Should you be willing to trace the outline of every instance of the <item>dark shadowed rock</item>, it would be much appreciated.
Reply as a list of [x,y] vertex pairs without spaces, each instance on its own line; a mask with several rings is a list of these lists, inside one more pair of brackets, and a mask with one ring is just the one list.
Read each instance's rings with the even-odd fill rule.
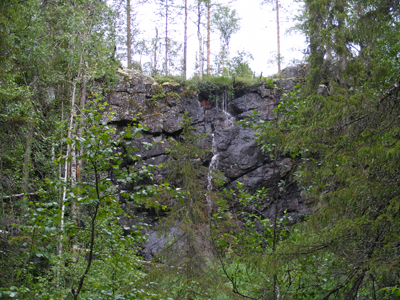
[[143,133],[140,138],[131,141],[131,146],[138,149],[135,153],[130,153],[133,154],[140,155],[141,159],[146,159],[164,154],[165,154],[165,149],[170,147],[168,141],[165,136],[161,135],[155,136]]
[[254,170],[247,173],[243,176],[236,180],[244,184],[244,188],[248,191],[253,191],[258,190],[264,187],[268,188],[272,188],[280,178],[284,177],[290,171],[292,167],[292,162],[288,157],[276,163],[269,163],[261,166]]
[[186,98],[186,97],[182,99],[182,101],[183,109],[188,112],[188,116],[192,117],[192,123],[195,124],[202,122],[203,122],[205,117],[204,110],[200,103],[197,99],[197,97]]

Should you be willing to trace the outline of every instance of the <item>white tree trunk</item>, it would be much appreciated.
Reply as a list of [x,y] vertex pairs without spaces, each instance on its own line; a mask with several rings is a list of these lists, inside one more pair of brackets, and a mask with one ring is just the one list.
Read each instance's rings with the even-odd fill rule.
[[278,72],[282,71],[281,70],[281,61],[280,44],[280,35],[279,18],[279,0],[276,0],[276,13],[277,31],[277,52],[278,58],[277,56],[278,68]]
[[[64,184],[62,197],[61,202],[61,211],[60,230],[61,232],[58,253],[60,257],[62,254],[62,248],[63,244],[62,243],[64,226],[65,208],[65,203],[67,186],[68,178],[68,157],[71,153],[72,148],[69,141],[73,140],[72,139],[72,133],[74,122],[75,109],[76,89],[76,83],[74,80],[72,83],[72,89],[71,104],[70,115],[69,126],[67,136],[67,143],[68,141],[64,169]],[[76,162],[75,164],[75,178],[76,176]]]

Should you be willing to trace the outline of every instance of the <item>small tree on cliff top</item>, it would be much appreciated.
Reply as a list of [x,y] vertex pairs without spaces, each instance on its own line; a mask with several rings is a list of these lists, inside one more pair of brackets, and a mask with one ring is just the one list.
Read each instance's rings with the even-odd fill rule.
[[219,5],[216,10],[213,16],[213,22],[220,33],[221,45],[221,55],[223,70],[224,75],[226,71],[228,76],[230,76],[229,68],[226,66],[229,62],[229,45],[232,35],[237,32],[240,28],[240,19],[235,9],[232,10],[228,7]]

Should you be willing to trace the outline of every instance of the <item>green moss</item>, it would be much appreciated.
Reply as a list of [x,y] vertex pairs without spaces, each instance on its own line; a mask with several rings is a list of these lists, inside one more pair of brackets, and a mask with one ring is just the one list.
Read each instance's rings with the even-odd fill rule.
[[165,99],[166,98],[166,94],[164,93],[159,93],[161,94],[157,94],[152,97],[152,101],[156,101],[157,102],[162,99]]
[[163,94],[163,92],[164,94],[163,89],[161,85],[157,85],[155,92],[156,95],[161,94]]
[[159,107],[158,102],[160,101],[158,100],[164,99],[168,96],[165,94],[161,85],[157,85],[155,92],[151,99],[152,101],[152,105],[155,107]]
[[181,99],[180,95],[177,95],[179,94],[173,92],[169,92],[168,94],[167,92],[167,99],[179,99],[177,100]]

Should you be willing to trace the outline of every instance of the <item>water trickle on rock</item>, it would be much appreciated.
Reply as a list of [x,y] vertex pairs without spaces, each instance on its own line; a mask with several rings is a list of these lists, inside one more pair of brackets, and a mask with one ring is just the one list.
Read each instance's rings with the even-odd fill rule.
[[[209,166],[209,170],[207,176],[207,194],[206,198],[207,204],[207,213],[209,217],[211,216],[212,206],[212,202],[210,198],[211,193],[213,188],[213,170],[218,170],[218,158],[219,154],[218,153],[217,146],[215,138],[215,132],[218,131],[218,127],[215,127],[213,133],[211,134],[212,138],[212,153],[213,155],[210,162]],[[236,122],[235,117],[231,115],[228,111],[228,95],[226,92],[222,94],[221,103],[221,108],[222,116],[220,115],[221,120],[222,118],[222,127],[219,127],[219,130],[226,129],[230,127],[235,126]],[[219,111],[218,101],[216,105],[217,112]]]
[[212,206],[212,202],[210,198],[210,193],[212,192],[213,178],[212,173],[214,172],[211,170],[215,170],[217,166],[218,162],[218,154],[215,140],[214,133],[212,133],[212,151],[213,155],[209,166],[209,170],[207,176],[207,182],[208,180],[207,189],[207,194],[206,199],[207,203],[207,213],[209,218],[211,216]]
[[228,95],[225,91],[222,96],[222,100],[221,103],[222,111],[226,120],[228,123],[228,127],[234,126],[236,124],[236,120],[228,111]]

